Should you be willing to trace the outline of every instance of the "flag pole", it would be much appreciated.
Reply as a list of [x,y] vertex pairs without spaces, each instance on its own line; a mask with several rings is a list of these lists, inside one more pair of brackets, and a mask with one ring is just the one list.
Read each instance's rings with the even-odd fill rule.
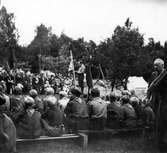
[[75,86],[76,88],[76,80],[75,73],[74,64],[72,51],[70,50],[71,59],[72,65],[73,77],[74,88]]
[[[105,79],[104,74],[102,70],[101,65],[99,63],[100,74],[101,72],[102,78],[104,82],[105,83]],[[106,84],[103,85],[105,85],[105,91],[107,95],[107,88]]]
[[102,70],[101,65],[99,63],[100,74],[101,72],[102,78],[104,81],[105,79],[104,74]]

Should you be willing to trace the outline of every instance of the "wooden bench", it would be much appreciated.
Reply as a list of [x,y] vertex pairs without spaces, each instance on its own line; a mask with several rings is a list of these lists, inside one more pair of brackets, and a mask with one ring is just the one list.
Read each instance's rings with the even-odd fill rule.
[[141,138],[143,139],[145,137],[146,131],[150,128],[148,127],[143,127],[139,128],[129,128],[113,129],[106,128],[103,130],[81,130],[77,131],[80,133],[82,133],[82,134],[85,138],[82,140],[86,142],[83,142],[84,146],[84,148],[86,148],[88,144],[88,139],[89,135],[94,134],[98,134],[102,135],[105,134],[109,136],[110,134],[112,135],[117,134],[121,132],[134,132],[141,131]]
[[42,136],[40,138],[30,139],[18,139],[16,140],[17,144],[28,142],[34,143],[35,142],[40,142],[40,143],[42,142],[58,140],[71,139],[76,139],[74,140],[78,139],[83,149],[86,149],[88,145],[88,140],[89,134],[116,134],[120,132],[126,132],[141,131],[142,133],[142,139],[145,134],[146,130],[150,128],[149,127],[145,127],[143,128],[131,128],[127,129],[129,128],[115,129],[109,129],[107,128],[103,130],[79,130],[77,134],[64,134],[58,137],[54,137]]
[[93,133],[91,134],[96,133],[114,133],[112,134],[122,132],[140,131],[144,132],[150,128],[148,127],[140,127],[138,128],[126,128],[114,129],[106,128],[102,130],[90,130],[92,129],[86,130],[79,130],[80,133],[87,133],[85,134]]
[[33,143],[37,142],[41,143],[44,142],[48,142],[58,140],[72,139],[76,139],[74,140],[78,139],[80,143],[80,144],[83,148],[84,150],[87,146],[87,140],[86,140],[87,138],[85,134],[79,133],[77,134],[64,134],[60,136],[56,137],[41,136],[41,137],[33,139],[18,139],[16,140],[17,144],[29,143]]

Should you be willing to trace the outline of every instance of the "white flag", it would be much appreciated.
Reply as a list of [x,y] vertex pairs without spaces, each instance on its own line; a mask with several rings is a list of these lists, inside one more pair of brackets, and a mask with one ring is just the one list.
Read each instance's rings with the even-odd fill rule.
[[72,51],[70,51],[70,59],[71,57],[69,67],[68,71],[74,71],[74,65],[73,58]]

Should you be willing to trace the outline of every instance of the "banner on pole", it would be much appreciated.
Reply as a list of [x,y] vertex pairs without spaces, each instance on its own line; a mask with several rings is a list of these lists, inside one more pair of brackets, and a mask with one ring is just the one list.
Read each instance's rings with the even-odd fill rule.
[[70,51],[70,62],[68,71],[74,71],[74,65],[73,58],[72,51]]
[[74,64],[72,51],[70,49],[70,59],[71,57],[69,67],[68,71],[70,72],[71,70],[73,73],[73,83],[75,88],[76,86],[76,82],[75,73]]

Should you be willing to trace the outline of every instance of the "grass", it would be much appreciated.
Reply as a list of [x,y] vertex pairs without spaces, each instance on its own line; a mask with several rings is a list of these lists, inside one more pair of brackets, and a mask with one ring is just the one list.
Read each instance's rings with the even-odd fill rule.
[[84,150],[73,141],[72,140],[60,141],[52,142],[48,143],[36,144],[26,144],[18,146],[17,149],[19,153],[158,153],[158,152],[153,144],[153,141],[140,139],[140,137],[136,135],[124,135],[126,136],[120,135],[116,135],[118,136],[106,137],[104,138],[97,136],[93,138],[89,139],[89,144],[87,149],[85,150]]

